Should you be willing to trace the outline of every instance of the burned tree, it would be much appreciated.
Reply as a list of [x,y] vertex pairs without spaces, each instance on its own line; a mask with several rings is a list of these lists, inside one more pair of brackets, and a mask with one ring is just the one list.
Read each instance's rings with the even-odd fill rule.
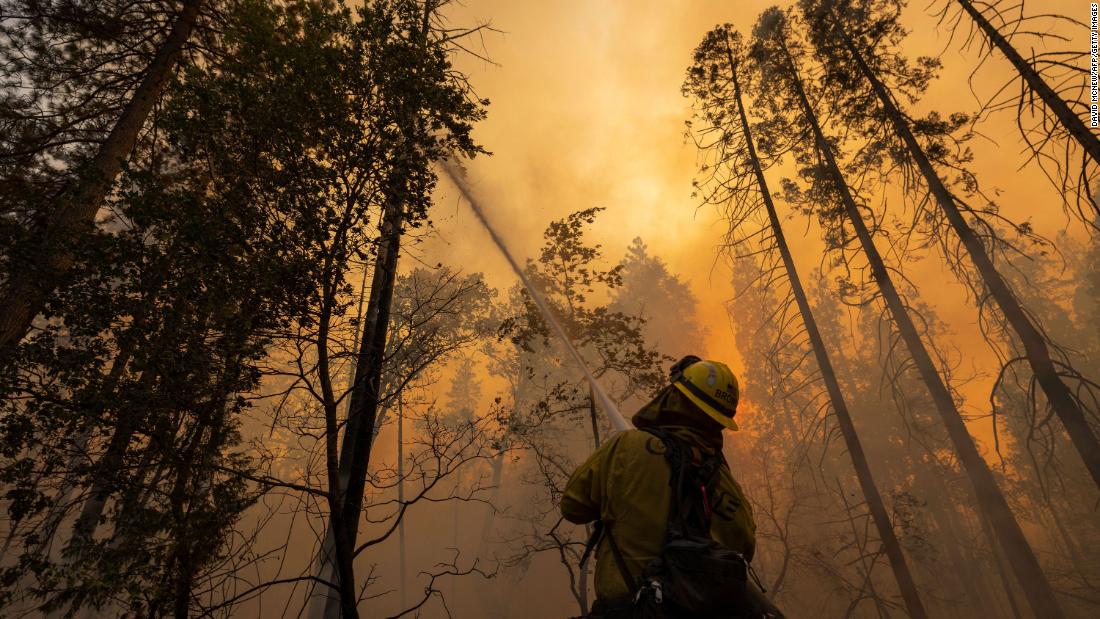
[[[991,111],[1008,110],[1017,114],[1017,127],[1031,154],[1045,172],[1049,163],[1054,165],[1054,175],[1047,174],[1062,193],[1076,195],[1077,214],[1086,224],[1095,226],[1100,207],[1093,194],[1100,163],[1100,138],[1088,128],[1082,118],[1090,113],[1086,101],[1088,70],[1074,62],[1086,58],[1086,52],[1050,50],[1025,56],[1013,41],[1018,38],[1031,38],[1045,44],[1047,39],[1063,39],[1052,26],[1085,27],[1071,16],[1046,13],[1025,15],[1025,4],[1006,5],[997,0],[946,0],[937,13],[941,24],[946,24],[953,32],[967,22],[965,41],[968,46],[976,39],[980,40],[979,51],[984,61],[993,55],[994,50],[1010,63],[1019,81],[1019,91],[1001,100],[996,98],[1013,87],[1011,83],[1004,85],[984,107]],[[1035,127],[1025,127],[1022,121],[1026,110],[1039,119]],[[1074,157],[1079,153],[1080,161],[1075,164]]]
[[[837,158],[838,149],[835,142],[826,137],[819,115],[810,101],[799,65],[801,45],[792,33],[789,16],[777,9],[768,9],[761,17],[754,30],[754,50],[764,80],[781,87],[780,94],[769,101],[770,109],[778,119],[787,118],[786,127],[804,139],[799,155],[803,175],[811,182],[812,201],[821,205],[818,215],[828,229],[836,249],[844,251],[854,240],[870,271],[875,284],[875,295],[881,299],[910,354],[914,365],[927,386],[957,454],[974,488],[979,507],[988,518],[1033,609],[1048,616],[1061,616],[1058,603],[1028,541],[1016,521],[987,464],[978,451],[959,412],[954,399],[923,342],[921,335],[875,243],[873,232],[864,219],[865,215],[845,177]],[[793,117],[782,113],[786,110],[795,110]],[[855,238],[847,236],[850,229]]]
[[[896,49],[905,33],[898,20],[899,4],[893,1],[839,2],[832,0],[804,0],[801,5],[820,59],[826,71],[826,78],[844,86],[833,90],[838,96],[833,103],[843,123],[874,143],[891,134],[899,143],[874,144],[875,151],[884,152],[906,177],[922,179],[928,196],[939,208],[939,213],[918,212],[914,220],[939,222],[945,220],[973,265],[977,281],[969,284],[982,308],[987,297],[994,299],[1003,320],[1021,344],[1027,360],[1051,407],[1060,420],[1095,482],[1100,487],[1100,444],[1089,425],[1087,416],[1093,413],[1062,376],[1081,384],[1083,378],[1066,362],[1065,355],[1056,358],[1046,335],[1020,301],[993,262],[993,252],[1005,245],[987,220],[989,215],[967,205],[948,187],[947,172],[961,173],[962,190],[976,186],[976,181],[936,132],[950,130],[950,124],[936,123],[936,118],[914,119],[903,109],[898,97],[918,98],[931,76],[932,60],[924,59],[922,68],[913,67]],[[950,250],[951,241],[943,240],[945,258],[965,280],[968,274]],[[922,131],[927,146],[920,141],[917,131]],[[858,105],[869,99],[875,101],[875,105]]]
[[[785,236],[764,172],[766,163],[760,158],[744,102],[743,82],[750,89],[744,45],[739,34],[727,25],[711,31],[697,49],[684,90],[695,97],[697,104],[696,117],[704,123],[697,130],[697,143],[702,150],[709,151],[705,173],[711,181],[705,183],[704,203],[724,206],[730,227],[727,233],[727,246],[734,247],[752,238],[761,238],[765,262],[769,262],[767,255],[777,251],[782,268],[769,269],[763,276],[766,287],[779,284],[785,279],[809,341],[848,452],[910,617],[927,616],[884,503],[875,482],[823,339],[819,331]],[[763,230],[747,230],[750,220],[762,207],[766,213],[767,223]],[[785,309],[780,309],[776,319],[782,326],[788,324]]]

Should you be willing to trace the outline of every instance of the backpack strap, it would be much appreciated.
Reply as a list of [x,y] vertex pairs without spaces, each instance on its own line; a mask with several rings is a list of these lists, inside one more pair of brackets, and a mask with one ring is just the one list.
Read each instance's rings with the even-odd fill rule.
[[622,577],[632,595],[638,588],[637,580],[633,577],[619,548],[612,535],[610,526],[605,524],[604,533],[606,538],[612,551],[613,557]]
[[666,541],[692,534],[708,536],[711,517],[708,490],[724,460],[719,456],[711,454],[691,445],[673,433],[658,427],[646,427],[640,429],[658,438],[665,447],[665,458],[670,470],[670,498],[669,513],[666,528]]
[[612,552],[615,563],[629,591],[633,594],[637,587],[637,582],[630,572],[623,556],[611,533],[610,526],[600,519],[594,523],[592,532],[587,542],[579,564],[582,568],[590,557],[591,553],[605,539],[607,540]]
[[582,568],[587,562],[592,552],[599,544],[602,540],[604,529],[604,525],[602,520],[595,520],[591,533],[586,543],[585,548],[578,565]]

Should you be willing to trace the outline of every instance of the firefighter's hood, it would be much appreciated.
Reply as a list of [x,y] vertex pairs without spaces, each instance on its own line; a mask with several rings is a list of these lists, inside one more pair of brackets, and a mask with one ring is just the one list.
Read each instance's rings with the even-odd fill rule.
[[723,443],[722,427],[683,395],[673,385],[668,385],[632,417],[632,422],[636,428],[653,427],[660,426],[702,445],[720,451]]

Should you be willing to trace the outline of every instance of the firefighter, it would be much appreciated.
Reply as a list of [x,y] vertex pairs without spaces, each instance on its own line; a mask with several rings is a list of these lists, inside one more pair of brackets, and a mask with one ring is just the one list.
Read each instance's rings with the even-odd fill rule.
[[[597,521],[603,534],[592,542],[597,548],[595,575],[596,600],[590,617],[606,618],[648,616],[636,609],[643,592],[659,599],[670,595],[641,589],[661,587],[660,562],[674,522],[695,521],[705,530],[699,534],[713,547],[710,551],[742,557],[746,568],[755,550],[755,525],[750,505],[722,455],[723,430],[738,430],[735,418],[739,391],[737,378],[726,364],[690,356],[673,366],[670,384],[631,418],[636,429],[613,435],[572,474],[559,505],[565,519],[578,524]],[[712,462],[711,471],[685,491],[679,493],[671,472],[680,460],[693,475],[701,462]],[[679,510],[690,511],[693,504],[699,505],[697,517],[682,519]],[[669,610],[651,616],[686,616]],[[744,616],[731,609],[729,613],[714,616]],[[670,459],[670,448],[674,450],[679,460]],[[666,591],[677,583],[664,583]]]

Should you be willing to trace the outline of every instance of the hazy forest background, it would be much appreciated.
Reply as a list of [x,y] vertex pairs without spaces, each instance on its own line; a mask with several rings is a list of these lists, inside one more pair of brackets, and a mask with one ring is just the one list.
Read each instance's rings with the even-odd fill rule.
[[670,363],[689,352],[730,362],[742,378],[741,432],[726,434],[726,456],[755,508],[759,549],[754,564],[770,596],[792,617],[1093,617],[1100,613],[1100,207],[1097,203],[1100,140],[1089,126],[1089,4],[1082,2],[825,0],[718,2],[533,2],[422,0],[0,0],[0,617],[564,617],[582,614],[592,602],[591,574],[577,565],[587,530],[560,522],[555,503],[570,472],[611,430],[584,380],[442,170],[447,159],[461,172],[609,394],[628,416],[661,386]]

